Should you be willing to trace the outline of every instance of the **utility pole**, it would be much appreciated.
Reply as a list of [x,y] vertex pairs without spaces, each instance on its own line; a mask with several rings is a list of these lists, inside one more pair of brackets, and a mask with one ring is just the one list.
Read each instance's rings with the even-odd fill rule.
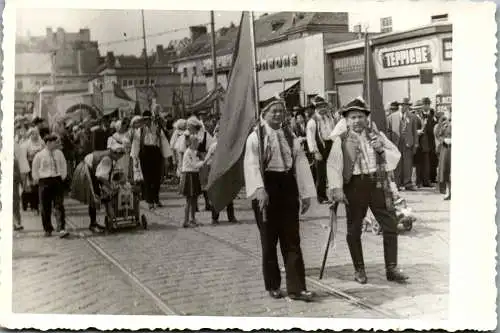
[[[211,34],[212,54],[213,72],[213,76],[214,88],[216,95],[217,96],[218,86],[217,77],[217,72],[216,51],[216,44],[214,16],[214,11],[210,11],[211,17]],[[216,98],[214,104],[216,114],[219,114],[219,102],[218,97],[217,97]]]
[[145,27],[144,10],[141,10],[142,22],[143,39],[144,49],[145,64],[146,76],[146,89],[148,104],[149,109],[151,106],[150,94],[149,87],[150,83],[149,74],[149,68],[147,51],[147,47],[146,36]]
[[57,91],[56,62],[56,54],[57,50],[52,48],[51,53],[51,75],[50,79],[52,87],[51,99],[49,105],[46,105],[52,110],[48,109],[46,110],[48,114],[42,114],[42,105],[40,105],[40,116],[45,119],[49,122],[52,123],[51,114],[53,111],[55,114],[56,102]]

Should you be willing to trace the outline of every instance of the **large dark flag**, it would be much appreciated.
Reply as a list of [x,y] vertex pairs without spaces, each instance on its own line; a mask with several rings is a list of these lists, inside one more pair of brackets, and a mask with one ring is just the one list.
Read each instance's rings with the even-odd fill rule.
[[252,41],[249,12],[243,12],[233,55],[233,64],[224,102],[221,108],[220,131],[208,181],[208,195],[215,210],[220,211],[226,207],[237,195],[240,190],[244,185],[243,156],[247,138],[255,122],[256,109],[255,100],[255,93]]
[[370,106],[371,114],[371,119],[376,125],[379,130],[386,133],[386,117],[382,97],[379,86],[371,47],[369,41],[368,33],[366,33],[365,40],[365,65],[363,89],[363,97],[368,105]]

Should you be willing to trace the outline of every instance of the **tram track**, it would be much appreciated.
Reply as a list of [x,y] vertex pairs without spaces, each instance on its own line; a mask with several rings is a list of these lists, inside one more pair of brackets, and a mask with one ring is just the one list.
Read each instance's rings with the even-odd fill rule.
[[[394,312],[381,309],[359,298],[324,283],[318,279],[310,276],[306,276],[306,280],[308,284],[313,286],[318,290],[322,291],[332,296],[342,299],[358,308],[368,311],[381,317],[387,319],[399,319],[401,316]],[[213,234],[205,232],[202,227],[200,227],[190,229],[198,233],[210,238],[229,247],[238,252],[249,257],[260,260],[261,258],[257,252],[246,249],[225,239],[213,235]],[[156,211],[152,211],[149,213],[162,218],[166,218],[172,223],[174,219],[168,212],[162,213]],[[141,203],[141,209],[146,209],[145,204]]]

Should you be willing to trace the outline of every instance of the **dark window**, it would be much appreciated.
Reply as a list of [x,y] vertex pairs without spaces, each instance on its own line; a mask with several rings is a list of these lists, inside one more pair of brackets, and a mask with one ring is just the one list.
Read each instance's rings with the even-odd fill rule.
[[127,87],[127,80],[122,80],[122,87]]
[[144,86],[145,85],[145,81],[146,80],[143,79],[139,80],[139,84],[140,86]]
[[443,59],[446,60],[452,60],[452,38],[447,38],[443,39]]
[[184,67],[183,70],[183,76],[186,77],[188,76],[187,67]]
[[23,82],[21,81],[17,81],[16,86],[17,90],[22,90],[23,88]]
[[197,67],[195,66],[193,66],[192,71],[193,71],[193,75],[196,76],[197,74]]

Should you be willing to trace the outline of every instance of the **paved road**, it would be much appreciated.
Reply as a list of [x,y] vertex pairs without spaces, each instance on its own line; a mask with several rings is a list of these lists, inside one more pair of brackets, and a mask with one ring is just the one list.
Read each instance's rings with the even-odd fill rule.
[[405,194],[409,203],[419,217],[412,231],[400,237],[400,265],[411,277],[411,283],[404,285],[390,283],[384,278],[382,237],[367,233],[363,235],[364,248],[369,284],[361,286],[352,280],[352,267],[345,240],[345,220],[342,208],[339,213],[339,233],[336,246],[329,257],[325,277],[321,282],[317,279],[326,237],[327,207],[316,205],[304,217],[301,225],[302,241],[308,279],[308,288],[318,293],[319,301],[312,304],[270,299],[263,290],[259,256],[260,252],[258,233],[248,202],[244,200],[236,200],[235,205],[239,224],[225,223],[225,213],[221,213],[221,225],[211,226],[209,212],[198,213],[198,220],[204,225],[195,229],[179,228],[182,218],[184,200],[173,191],[166,190],[161,194],[166,206],[153,212],[143,210],[149,221],[149,230],[145,231],[139,228],[126,229],[108,236],[90,236],[87,231],[88,221],[85,207],[70,200],[65,201],[73,235],[72,239],[43,238],[38,218],[29,213],[23,215],[27,231],[15,235],[13,266],[14,285],[13,308],[14,312],[140,314],[291,316],[358,318],[379,318],[446,319],[448,303],[449,221],[449,204],[433,191],[423,191]]

